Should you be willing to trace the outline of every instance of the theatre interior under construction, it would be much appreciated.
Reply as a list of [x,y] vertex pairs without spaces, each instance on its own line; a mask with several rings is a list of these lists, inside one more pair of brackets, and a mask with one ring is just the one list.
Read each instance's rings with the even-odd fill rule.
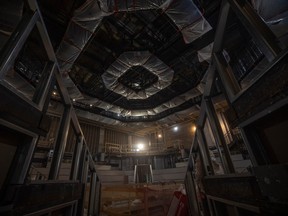
[[287,215],[288,203],[288,8],[288,0],[46,0],[8,0],[0,3],[0,215],[15,216],[175,216],[226,216]]

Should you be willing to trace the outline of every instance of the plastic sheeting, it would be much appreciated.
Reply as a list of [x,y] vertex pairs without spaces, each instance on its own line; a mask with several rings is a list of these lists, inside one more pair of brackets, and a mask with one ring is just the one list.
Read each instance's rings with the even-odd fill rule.
[[183,36],[183,38],[186,43],[190,43],[192,42],[213,28],[210,25],[205,19],[197,7],[193,2],[192,0],[170,0],[160,6],[176,25],[181,32]]
[[190,43],[211,29],[211,26],[207,22],[193,2],[190,0],[180,0],[176,1],[166,0],[151,1],[135,0],[118,1],[106,0],[97,1],[93,0],[88,0],[88,1],[77,10],[76,10],[72,19],[67,28],[64,38],[59,47],[57,52],[57,56],[59,60],[60,71],[69,71],[75,61],[101,22],[103,18],[110,15],[116,11],[142,10],[145,9],[155,9],[159,8],[163,9],[168,16],[172,19],[182,33],[186,43]]
[[63,39],[58,49],[56,54],[59,62],[60,70],[63,71],[69,71],[72,66],[87,43],[101,22],[102,18],[111,14],[108,11],[108,7],[104,2],[100,4],[94,0],[89,0],[77,10],[75,12],[73,17],[68,26]]
[[[210,30],[211,27],[191,0],[142,0],[125,0],[121,1],[111,0],[102,0],[98,1],[92,0],[87,0],[79,9],[75,11],[74,15],[70,22],[63,39],[56,53],[58,59],[60,70],[64,78],[65,84],[72,99],[82,99],[90,104],[94,102],[85,99],[68,75],[71,68],[74,63],[101,22],[104,17],[108,16],[117,11],[130,11],[161,8],[174,22],[181,32],[186,43],[190,43]],[[134,56],[131,61],[129,54],[122,56],[124,59],[119,58],[103,77],[106,86],[112,90],[131,99],[142,98],[144,99],[154,94],[169,85],[171,81],[173,72],[165,64],[155,57],[149,57],[145,63],[145,52],[141,58]],[[129,66],[139,64],[158,76],[159,79],[157,83],[145,90],[137,93],[126,87],[117,83],[117,79],[122,75]],[[101,101],[97,100],[97,104],[102,108],[109,109],[119,113],[119,108]],[[163,109],[174,106],[176,99],[162,105]],[[150,114],[159,112],[160,107],[152,110],[146,111]],[[125,115],[134,115],[132,111],[128,111],[120,110]],[[136,115],[140,115],[138,111]]]
[[76,10],[72,19],[68,26],[63,40],[57,52],[57,56],[59,60],[60,71],[69,71],[73,64],[104,17],[111,15],[114,11],[121,11],[138,10],[162,8],[177,26],[182,33],[186,43],[189,43],[201,36],[211,29],[211,27],[203,17],[198,9],[191,0],[180,0],[176,1],[166,0],[151,1],[135,0],[118,1],[106,0],[97,1],[93,0],[89,0],[77,10]]
[[200,62],[206,61],[210,63],[211,59],[212,51],[214,43],[213,43],[209,44],[209,45],[205,47],[200,50],[197,51],[199,63]]
[[[104,83],[107,88],[119,94],[120,94],[129,99],[144,99],[149,97],[153,95],[170,85],[173,78],[174,71],[170,68],[154,55],[147,51],[141,52],[126,52],[119,56],[117,60],[113,63],[110,66],[103,74],[102,77]],[[158,77],[158,81],[151,86],[145,89],[138,91],[137,92],[121,84],[118,80],[121,76],[133,66],[141,66],[149,71]]]
[[142,128],[148,127],[168,125],[174,124],[185,119],[189,118],[189,115],[193,120],[195,116],[199,114],[199,108],[198,108],[194,106],[194,107],[189,108],[180,112],[170,115],[161,119],[157,121],[151,122],[122,122],[118,120],[106,117],[96,114],[91,113],[86,111],[76,109],[75,111],[77,115],[77,116],[91,120],[99,122],[106,124],[113,125],[128,127],[130,127],[134,129],[139,128],[144,129]]
[[279,39],[284,45],[286,45],[288,41],[288,1],[286,0],[273,0],[275,1],[267,0],[252,0],[252,4],[253,6],[257,12],[263,19],[273,32]]
[[276,17],[276,21],[280,16],[281,18],[283,14],[288,11],[288,1],[286,0],[272,0],[274,1],[268,0],[251,0],[253,6],[262,18],[266,21],[270,21],[275,20],[275,16]]
[[[132,11],[150,9],[156,9],[161,8],[171,19],[176,25],[183,35],[184,40],[186,43],[190,43],[211,29],[210,25],[205,19],[197,7],[192,0],[154,0],[156,1],[150,0],[124,0],[120,1],[116,0],[108,0],[108,4],[110,9],[116,12],[121,11]],[[107,0],[102,0],[101,3],[107,2]]]
[[93,106],[98,107],[111,112],[117,113],[124,117],[135,116],[152,115],[156,115],[167,110],[178,106],[184,103],[189,100],[201,95],[201,92],[197,89],[199,88],[194,88],[162,104],[152,109],[138,110],[128,110],[123,108],[103,101],[96,98],[85,96],[85,98],[77,101],[86,104],[90,104]]

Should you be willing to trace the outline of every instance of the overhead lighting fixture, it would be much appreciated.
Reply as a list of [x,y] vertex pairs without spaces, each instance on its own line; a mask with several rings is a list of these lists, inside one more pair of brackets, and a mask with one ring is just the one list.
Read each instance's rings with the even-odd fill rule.
[[90,108],[91,107],[94,105],[90,104]]
[[54,90],[52,94],[55,95],[58,93],[55,91]]
[[193,126],[192,127],[192,132],[196,132],[197,128],[195,125]]
[[75,98],[71,100],[74,102],[77,100]]
[[142,143],[138,143],[140,144],[137,144],[137,149],[139,150],[143,150],[144,149],[144,145]]
[[177,132],[178,130],[178,126],[175,126],[173,129],[174,132]]
[[162,135],[160,134],[158,134],[158,138],[162,138]]

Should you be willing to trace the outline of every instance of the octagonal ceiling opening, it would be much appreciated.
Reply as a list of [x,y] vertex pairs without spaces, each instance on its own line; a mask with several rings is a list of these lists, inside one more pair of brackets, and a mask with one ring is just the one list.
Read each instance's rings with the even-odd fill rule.
[[133,66],[125,72],[122,76],[118,78],[118,82],[131,89],[135,91],[136,92],[147,89],[149,87],[150,87],[158,81],[158,76],[152,73],[142,66]]

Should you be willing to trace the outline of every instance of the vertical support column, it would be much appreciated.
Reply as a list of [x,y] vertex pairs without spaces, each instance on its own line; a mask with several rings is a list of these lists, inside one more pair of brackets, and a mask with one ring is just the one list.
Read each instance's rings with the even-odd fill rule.
[[89,168],[89,166],[87,154],[87,148],[84,144],[81,152],[80,163],[78,174],[77,180],[78,179],[83,185],[83,187],[82,200],[79,200],[78,203],[77,211],[77,215],[81,215],[82,216],[84,213],[84,205],[86,194],[86,189],[87,179]]
[[228,167],[225,167],[227,172],[230,173],[234,173],[235,171],[233,163],[231,159],[230,152],[228,147],[225,141],[221,127],[215,110],[212,102],[210,98],[206,97],[205,99],[204,97],[205,102],[207,115],[215,138],[216,143],[218,146],[220,152],[220,146],[222,146],[224,151],[226,166]]
[[74,203],[73,205],[66,207],[65,214],[65,216],[73,216],[74,207]]
[[199,205],[197,199],[196,184],[194,179],[193,176],[192,172],[188,170],[186,174],[185,181],[185,186],[187,190],[188,200],[189,207],[189,211],[191,215],[199,216],[201,215],[200,212]]
[[224,38],[227,21],[228,16],[230,11],[230,7],[229,3],[225,0],[223,0],[222,3],[220,11],[219,19],[217,28],[213,50],[213,61],[217,68],[222,81],[226,84],[225,85],[226,92],[230,100],[232,100],[235,94],[240,91],[240,87],[237,82],[235,78],[232,74],[231,68],[226,64],[225,66],[224,61],[219,62],[223,58],[221,53],[223,48],[223,38]]
[[105,140],[105,129],[101,127],[100,126],[99,137],[99,143],[98,152],[104,153],[102,152],[106,151],[104,150],[105,146],[104,147],[105,143],[104,144]]
[[42,111],[43,113],[47,113],[47,111],[49,107],[50,102],[52,94],[52,92],[54,89],[55,82],[54,71],[51,78],[50,85],[48,87],[46,96],[44,100],[44,102],[42,107]]
[[78,136],[77,138],[77,142],[75,148],[73,156],[73,159],[71,168],[70,179],[73,180],[77,180],[78,173],[79,169],[79,164],[82,150],[83,146],[83,142],[84,138],[83,136]]
[[[207,162],[210,168],[210,170],[208,170],[207,172],[207,167],[204,169],[207,173],[204,174],[209,175],[209,171],[210,171],[211,176],[212,175],[216,174],[214,172],[212,161],[210,155],[208,146],[202,129],[200,128],[198,129],[197,130],[197,134],[199,142],[200,153],[202,154],[202,158],[207,160]],[[203,160],[202,162],[204,166],[205,165],[206,166],[206,164]]]
[[144,187],[144,204],[145,212],[145,216],[149,216],[149,211],[148,196],[148,192],[149,192],[147,188],[148,187]]
[[258,164],[258,163],[255,157],[252,149],[246,134],[244,129],[242,128],[240,128],[241,135],[243,139],[245,145],[248,151],[251,162],[254,167],[259,165]]
[[94,213],[95,215],[99,215],[100,211],[100,207],[101,195],[101,183],[98,177],[97,178],[96,186],[95,195],[94,209]]
[[222,0],[222,6],[221,4],[220,12],[218,20],[217,30],[215,36],[214,44],[213,47],[213,51],[211,52],[219,52],[222,50],[223,44],[223,40],[225,32],[227,20],[229,13],[230,9],[230,5],[228,4],[227,0]]
[[88,211],[88,215],[95,215],[94,208],[95,210],[95,206],[96,190],[97,176],[95,171],[91,173],[90,188],[89,200]]
[[52,161],[48,179],[49,178],[51,180],[56,180],[58,177],[62,159],[64,154],[65,149],[67,140],[71,118],[71,106],[66,106],[64,110],[64,113],[62,117],[61,122],[58,133],[57,138],[54,149]]
[[158,169],[157,162],[157,156],[155,156],[157,155],[153,156],[154,168],[155,170]]
[[45,65],[43,72],[42,73],[42,74],[40,82],[36,89],[35,93],[33,96],[33,97],[32,101],[39,105],[42,108],[44,106],[45,100],[49,91],[49,90],[51,83],[52,78],[56,67],[57,67],[55,63],[50,61]]
[[223,53],[213,53],[213,59],[215,63],[222,82],[226,92],[225,92],[230,100],[231,102],[237,93],[241,91],[241,88],[237,80],[236,79],[232,69],[230,65],[228,65],[222,54]]
[[34,134],[30,135],[34,135],[33,139],[28,141],[23,142],[21,146],[17,149],[17,151],[15,155],[17,158],[16,163],[12,164],[11,169],[14,171],[9,179],[10,184],[24,184],[31,162],[33,156],[34,150],[38,141],[38,137]]
[[128,144],[129,148],[132,148],[133,143],[132,142],[132,135],[130,133],[128,136]]
[[214,216],[214,212],[213,205],[212,206],[211,202],[214,202],[208,198],[207,197],[207,202],[209,210],[210,216]]
[[87,150],[85,145],[83,145],[82,149],[79,163],[79,167],[77,179],[78,180],[83,183],[84,182],[85,174],[86,170],[88,166],[87,157]]

